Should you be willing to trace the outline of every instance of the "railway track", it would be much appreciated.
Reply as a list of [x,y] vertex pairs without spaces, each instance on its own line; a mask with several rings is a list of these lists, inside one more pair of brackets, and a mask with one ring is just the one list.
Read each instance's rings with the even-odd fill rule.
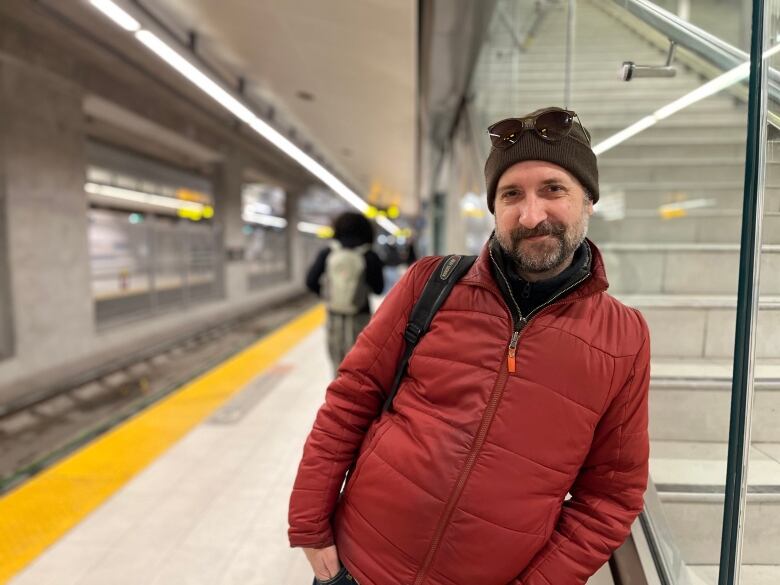
[[82,383],[56,389],[20,404],[0,404],[0,493],[4,493],[128,418],[173,392],[189,381],[219,364],[318,302],[311,295],[304,295],[231,322],[207,329],[162,347],[158,351],[116,368],[85,377]]

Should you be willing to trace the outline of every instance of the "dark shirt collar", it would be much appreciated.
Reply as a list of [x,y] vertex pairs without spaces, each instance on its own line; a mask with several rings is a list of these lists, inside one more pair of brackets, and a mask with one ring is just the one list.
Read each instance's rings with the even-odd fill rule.
[[549,279],[534,282],[526,281],[517,272],[513,261],[503,251],[493,235],[490,244],[495,253],[494,258],[501,264],[500,268],[507,276],[514,297],[518,304],[523,315],[526,316],[558,294],[582,280],[591,272],[591,255],[589,247],[585,241],[575,251],[571,264],[559,274]]

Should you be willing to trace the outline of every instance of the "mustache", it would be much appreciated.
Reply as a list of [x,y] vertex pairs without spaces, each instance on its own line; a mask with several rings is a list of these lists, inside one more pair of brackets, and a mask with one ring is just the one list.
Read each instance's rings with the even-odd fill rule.
[[525,228],[521,226],[514,228],[510,231],[511,238],[514,243],[518,243],[525,238],[548,235],[560,238],[566,233],[566,227],[562,224],[554,224],[548,221],[544,221],[533,228]]

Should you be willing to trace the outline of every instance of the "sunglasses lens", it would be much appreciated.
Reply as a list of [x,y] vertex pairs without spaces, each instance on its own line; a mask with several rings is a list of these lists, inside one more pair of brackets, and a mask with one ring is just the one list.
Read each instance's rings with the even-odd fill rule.
[[536,130],[545,138],[554,141],[560,140],[568,134],[572,126],[573,118],[568,112],[558,110],[554,111],[546,112],[537,117],[535,125]]
[[488,130],[492,144],[498,148],[506,147],[517,142],[522,130],[522,123],[515,120],[503,120],[491,126]]

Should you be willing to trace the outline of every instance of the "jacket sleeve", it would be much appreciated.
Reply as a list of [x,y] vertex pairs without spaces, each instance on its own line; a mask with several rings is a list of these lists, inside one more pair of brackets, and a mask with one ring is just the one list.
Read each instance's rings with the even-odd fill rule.
[[306,285],[308,289],[318,295],[320,294],[320,281],[326,267],[326,260],[330,252],[330,248],[325,248],[320,251],[307,272],[306,279]]
[[420,262],[395,285],[361,334],[339,368],[336,378],[327,389],[324,403],[319,410],[305,445],[290,500],[288,533],[291,546],[323,548],[334,543],[330,521],[346,472],[356,456],[364,436],[372,422],[379,414],[385,397],[391,386],[404,346],[402,337],[411,308],[439,259],[432,257]]
[[373,293],[378,295],[382,293],[385,285],[383,273],[383,263],[377,254],[372,250],[368,250],[365,255],[366,261],[366,277],[369,287]]
[[571,499],[564,503],[562,511],[551,537],[512,585],[583,585],[610,557],[613,551],[621,545],[628,535],[633,521],[643,508],[643,495],[647,487],[649,450],[648,425],[648,395],[650,375],[650,343],[646,323],[638,314],[642,325],[643,339],[627,381],[615,397],[597,426],[590,452],[570,491]]

